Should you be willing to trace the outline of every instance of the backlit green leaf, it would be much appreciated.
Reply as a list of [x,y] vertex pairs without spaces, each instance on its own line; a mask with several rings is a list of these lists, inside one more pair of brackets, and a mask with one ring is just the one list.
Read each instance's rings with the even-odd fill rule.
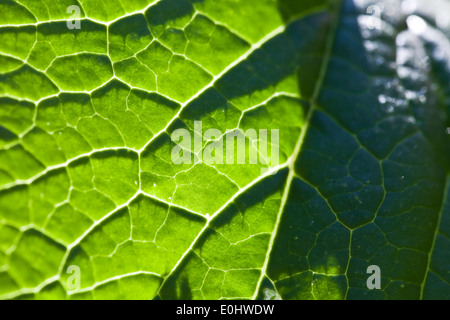
[[[112,1],[88,0],[0,0],[0,299],[262,299],[275,296],[284,299],[450,299],[450,37],[449,2],[445,0],[219,0],[166,0]],[[242,154],[234,144],[229,155],[215,144],[229,138],[244,141],[248,149]],[[267,138],[272,158],[278,149],[279,161],[251,163],[251,154],[268,155],[262,146]],[[369,266],[380,267],[380,289],[368,288]],[[80,29],[69,27],[72,20],[71,5],[79,8]],[[193,162],[177,164],[172,158],[182,143],[181,153]],[[192,140],[173,141],[178,132],[187,132]],[[73,269],[80,272],[79,287],[73,288]],[[210,162],[204,159],[206,154],[224,161]]]

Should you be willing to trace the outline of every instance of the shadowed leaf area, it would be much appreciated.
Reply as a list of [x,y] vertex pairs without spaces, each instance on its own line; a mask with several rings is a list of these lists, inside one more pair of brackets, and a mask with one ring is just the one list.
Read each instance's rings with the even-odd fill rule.
[[[110,1],[107,6],[100,0],[0,0],[0,299],[450,299],[450,22],[445,13],[450,11],[450,2],[443,0],[329,0],[168,0]],[[67,8],[74,5],[80,7],[80,29],[68,28],[73,17]],[[226,148],[229,136],[245,144],[243,151],[234,143],[230,154]],[[188,135],[182,149],[173,137],[180,131]],[[173,156],[176,148],[191,161],[175,162]],[[379,279],[367,271],[379,266]],[[208,152],[220,161],[204,161]],[[267,161],[252,162],[252,153]]]

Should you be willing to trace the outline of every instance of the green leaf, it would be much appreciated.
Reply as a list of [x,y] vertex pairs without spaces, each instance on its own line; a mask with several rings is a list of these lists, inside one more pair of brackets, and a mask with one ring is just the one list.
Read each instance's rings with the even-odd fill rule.
[[[326,0],[155,0],[124,1],[73,0],[0,0],[0,299],[260,299],[450,299],[450,24],[444,13],[450,10],[448,1]],[[213,149],[215,141],[233,134],[235,128],[250,148],[240,164],[238,147],[222,157],[234,163],[199,161],[199,156]],[[272,153],[279,148],[279,161],[251,163],[250,152],[265,152],[250,131],[268,130]],[[183,144],[192,163],[176,164],[173,160],[174,136],[182,128],[193,138]],[[381,268],[381,289],[368,289],[369,265]],[[79,6],[81,29],[70,29],[68,6]],[[213,128],[217,136],[194,143]],[[79,269],[80,287],[72,287],[74,276]],[[279,141],[274,140],[273,129],[279,130]]]

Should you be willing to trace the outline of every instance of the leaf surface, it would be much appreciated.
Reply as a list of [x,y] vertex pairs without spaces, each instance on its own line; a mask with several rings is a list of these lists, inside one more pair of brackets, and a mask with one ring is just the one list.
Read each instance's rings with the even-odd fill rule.
[[[262,299],[275,296],[284,299],[450,299],[450,181],[449,177],[450,143],[450,24],[441,13],[450,10],[448,1],[408,1],[172,0],[109,1],[107,6],[99,0],[0,0],[0,299]],[[209,149],[211,140],[193,148],[194,163],[177,165],[171,159],[174,131],[185,128],[194,139],[213,128],[227,135],[233,130],[279,129],[280,164],[268,163],[220,164],[198,161],[198,155]],[[73,4],[81,8],[81,29],[67,29],[67,8]],[[369,290],[366,282],[371,264],[381,268],[381,290]],[[81,269],[81,288],[70,290],[71,265]],[[248,134],[243,137],[250,145],[256,141]],[[371,14],[379,8],[381,16]]]

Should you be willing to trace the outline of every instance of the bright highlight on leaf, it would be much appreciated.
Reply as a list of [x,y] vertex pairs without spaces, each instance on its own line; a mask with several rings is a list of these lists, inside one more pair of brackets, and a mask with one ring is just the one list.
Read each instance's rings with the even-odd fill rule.
[[[0,0],[0,299],[450,299],[450,26],[440,13],[450,11],[450,3],[444,0],[319,0],[156,0],[120,1],[78,0]],[[174,161],[174,154],[186,156],[189,161]],[[277,161],[260,161],[269,155]],[[217,160],[207,162],[205,154]]]

